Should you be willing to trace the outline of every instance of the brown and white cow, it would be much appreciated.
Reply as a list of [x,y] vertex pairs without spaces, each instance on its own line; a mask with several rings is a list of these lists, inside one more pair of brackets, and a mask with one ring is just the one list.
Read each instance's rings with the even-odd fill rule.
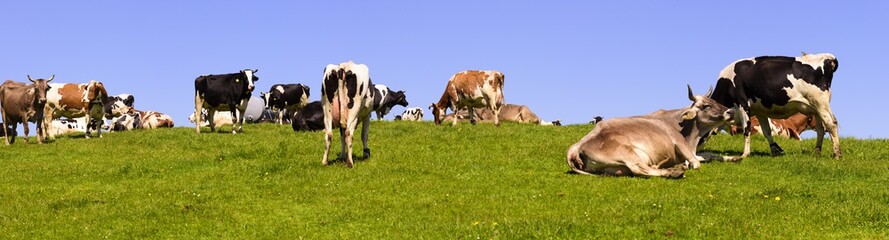
[[[232,118],[232,114],[227,111],[218,111],[214,116],[213,122],[215,128],[219,128],[225,125],[232,125],[234,122]],[[203,109],[201,118],[206,120],[199,124],[202,127],[209,125],[207,109]],[[193,112],[188,118],[191,123],[195,123],[195,117]]]
[[[559,120],[550,122],[548,121],[543,121],[525,105],[505,104],[502,107],[497,119],[504,121],[523,123],[531,123],[537,125],[551,126],[553,125],[560,126],[561,124]],[[475,108],[473,112],[473,116],[477,121],[488,122],[493,122],[495,119],[493,111],[487,108]],[[458,121],[466,121],[469,117],[468,111],[460,110],[452,114],[445,115],[443,122],[452,121],[455,115]]]
[[324,117],[325,141],[325,149],[321,164],[327,165],[328,161],[332,137],[332,128],[340,128],[342,150],[339,158],[345,159],[347,167],[353,167],[352,150],[352,136],[358,124],[362,123],[362,134],[361,138],[364,146],[363,152],[365,159],[371,155],[367,140],[370,121],[370,114],[374,111],[373,106],[374,91],[371,91],[372,85],[369,75],[368,66],[350,61],[338,65],[330,64],[325,67],[322,85],[322,110]]
[[10,80],[5,81],[0,87],[0,114],[2,118],[5,142],[8,146],[15,141],[16,133],[16,125],[20,123],[23,125],[25,141],[28,143],[29,128],[27,122],[34,122],[37,129],[37,139],[38,143],[43,143],[46,130],[45,126],[41,124],[43,118],[47,92],[51,87],[48,83],[53,80],[54,75],[48,79],[40,79],[34,80],[28,75],[29,80],[33,84],[27,84]]
[[[57,83],[51,84],[52,89],[47,94],[47,102],[45,107],[44,126],[51,125],[52,120],[64,117],[71,119],[75,118],[84,117],[88,126],[101,126],[104,124],[105,110],[104,103],[108,96],[103,84],[98,81],[92,80],[87,83],[78,84],[66,83]],[[97,136],[101,138],[101,127],[91,127],[87,127],[85,136],[90,139],[92,128],[96,128]],[[56,138],[51,135],[46,135],[50,139]]]
[[572,172],[583,174],[658,176],[676,178],[683,177],[688,166],[694,169],[700,166],[699,158],[696,154],[698,141],[713,129],[724,124],[732,118],[734,111],[707,97],[710,93],[695,96],[689,86],[688,98],[693,102],[689,107],[671,110],[661,110],[647,115],[623,118],[614,118],[598,123],[594,129],[577,143],[568,148],[566,160]]
[[[498,116],[504,100],[503,87],[505,77],[503,73],[493,70],[479,71],[481,70],[467,70],[453,75],[449,80],[445,90],[438,102],[433,104],[429,107],[433,114],[435,124],[439,125],[446,114],[448,108],[455,112],[461,109],[467,109],[470,113],[470,120],[474,125],[475,121],[472,113],[474,108],[479,107],[484,107],[488,108]],[[495,117],[494,120],[495,125],[499,126],[499,117]],[[454,119],[452,125],[457,125],[457,119]]]
[[[779,119],[769,118],[769,124],[772,136],[776,136],[793,139],[801,140],[800,136],[803,131],[816,129],[816,121],[814,117],[801,113],[797,113],[785,119]],[[751,134],[757,134],[763,132],[757,116],[751,116],[750,120],[751,124]],[[743,133],[743,130],[736,125],[731,126],[730,134],[734,135]]]

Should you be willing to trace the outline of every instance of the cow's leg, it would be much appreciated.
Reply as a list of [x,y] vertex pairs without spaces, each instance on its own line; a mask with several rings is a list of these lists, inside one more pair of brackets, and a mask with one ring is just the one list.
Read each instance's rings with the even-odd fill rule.
[[688,168],[692,169],[696,169],[700,168],[701,162],[700,164],[700,160],[696,154],[696,153],[687,147],[682,147],[678,144],[674,144],[675,155],[680,156],[680,157],[685,159],[688,163]]
[[772,135],[770,123],[770,119],[765,116],[757,116],[759,120],[761,131],[769,143],[771,154],[773,156],[783,155],[784,151],[774,140]]
[[352,131],[349,130],[347,127],[340,128],[341,142],[342,151],[339,157],[345,161],[347,167],[351,168],[353,167],[352,150]]
[[240,107],[237,107],[232,104],[230,104],[229,108],[231,113],[234,120],[234,122],[232,126],[232,134],[237,134],[238,132],[242,132],[242,126],[243,124],[245,119],[241,118],[245,118],[244,113],[245,112],[242,112]]
[[[216,132],[215,128],[214,117],[215,119],[216,110],[212,108],[209,108],[208,111],[207,116],[208,126],[209,126],[211,131],[209,132]],[[233,123],[234,125],[234,122]]]
[[[52,109],[48,102],[44,108],[43,114],[44,113],[43,119],[43,123],[42,124],[49,129],[48,127],[52,126],[52,121],[54,113],[53,107]],[[45,135],[45,139],[51,140],[49,141],[55,140],[55,135],[47,132]]]
[[815,153],[820,155],[820,152],[822,148],[823,139],[825,132],[829,132],[831,136],[831,139],[833,146],[834,155],[835,159],[839,159],[841,156],[841,152],[839,144],[838,126],[838,122],[834,115],[830,111],[829,106],[824,108],[819,108],[816,114],[816,124],[815,129],[817,133],[817,138],[816,142]]
[[89,103],[87,107],[86,107],[84,112],[86,112],[85,117],[84,115],[85,122],[84,120],[85,128],[85,138],[89,139],[90,137],[91,139],[91,130],[89,126],[91,122],[90,110]]
[[676,168],[660,169],[652,167],[648,163],[652,162],[649,155],[643,150],[636,148],[632,149],[636,154],[637,158],[633,158],[632,156],[626,156],[631,159],[624,161],[628,169],[636,175],[641,175],[643,176],[656,177],[680,178],[684,177],[685,168]]
[[278,124],[283,125],[284,123],[284,109],[281,109],[278,113]]
[[22,120],[22,124],[24,132],[24,139],[26,144],[29,143],[29,137],[28,116],[24,116]]
[[[202,99],[201,99],[198,91],[196,91],[195,96],[195,110],[194,114],[195,118],[195,129],[196,133],[200,134],[200,130],[202,121],[202,107],[203,103]],[[211,122],[211,129],[212,127],[212,120]],[[212,117],[209,118],[212,119]]]
[[744,132],[745,144],[743,152],[740,158],[745,158],[750,155],[751,149],[751,122],[747,108],[740,108],[738,119]]
[[[468,115],[469,113],[470,122],[472,125],[476,125],[477,121],[475,118],[474,111],[474,107],[468,107]],[[456,113],[455,115],[455,120],[456,118]]]
[[501,109],[502,105],[491,104],[491,108],[494,113],[494,120],[495,126],[499,127],[500,126],[499,121],[499,113]]
[[[332,121],[333,123],[331,108],[332,103],[325,102],[322,105],[322,111],[324,115],[323,122],[324,120],[325,144],[325,149],[324,154],[322,158],[321,165],[327,165],[328,163],[329,153],[331,144],[332,136]],[[322,97],[322,101],[327,101],[323,96]]]
[[[0,114],[2,114],[3,124],[2,128],[3,126],[4,137],[6,145],[10,145],[11,144],[10,139],[9,139],[12,134],[11,132],[8,132],[9,126],[8,128],[9,119],[6,118],[6,114],[5,111],[2,110],[2,107],[0,107]],[[15,136],[13,134],[13,141]]]
[[362,123],[362,133],[361,138],[363,145],[363,150],[364,158],[369,158],[370,156],[370,150],[368,144],[368,139],[370,120],[370,115],[368,115],[364,120]]

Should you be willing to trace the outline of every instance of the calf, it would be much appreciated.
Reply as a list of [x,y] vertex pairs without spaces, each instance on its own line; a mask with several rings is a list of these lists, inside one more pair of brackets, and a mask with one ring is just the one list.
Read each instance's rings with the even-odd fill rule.
[[325,149],[321,164],[326,165],[328,161],[332,137],[332,129],[337,126],[340,130],[342,149],[340,157],[346,159],[346,164],[350,169],[353,165],[352,152],[352,136],[358,124],[362,123],[362,134],[361,138],[364,146],[364,158],[370,157],[370,151],[367,144],[370,114],[372,110],[372,101],[375,91],[371,91],[372,83],[370,82],[369,71],[366,65],[354,63],[350,61],[337,65],[331,64],[327,65],[324,71],[324,78],[322,84],[322,111],[324,115],[325,137]]
[[20,123],[23,125],[25,141],[28,143],[29,128],[27,123],[31,122],[35,123],[37,131],[37,142],[43,144],[46,130],[46,125],[42,124],[44,116],[44,112],[47,99],[47,92],[52,88],[48,83],[53,80],[54,75],[48,79],[40,79],[34,80],[28,75],[29,80],[33,84],[27,84],[9,80],[5,81],[0,87],[0,115],[2,115],[3,128],[6,146],[14,143],[16,135],[16,125]]
[[418,107],[412,107],[414,108],[409,108],[405,109],[403,113],[400,116],[400,120],[407,121],[422,121],[424,113],[422,108]]
[[733,111],[705,96],[710,94],[695,96],[689,86],[688,96],[692,103],[689,107],[671,110],[661,110],[647,115],[624,118],[616,118],[603,121],[577,143],[568,148],[566,160],[572,172],[583,174],[626,175],[655,176],[677,178],[684,176],[684,172],[688,167],[683,163],[689,163],[691,168],[698,168],[700,163],[696,154],[698,140],[711,130],[725,123],[731,119]]
[[783,119],[798,113],[814,115],[816,121],[815,128],[817,135],[815,153],[820,154],[825,130],[830,133],[835,158],[839,159],[841,155],[837,121],[830,107],[831,93],[830,89],[834,74],[838,67],[838,62],[835,56],[829,53],[815,54],[804,54],[800,57],[766,56],[738,60],[724,68],[721,72],[715,89],[710,97],[723,105],[734,108],[738,114],[735,120],[744,128],[745,142],[742,158],[750,154],[750,139],[751,127],[750,116],[756,116],[760,121],[761,128],[770,145],[771,154],[775,156],[783,153],[783,149],[772,139],[769,117]]
[[195,121],[195,131],[200,134],[200,125],[203,121],[200,113],[204,109],[208,109],[208,115],[207,117],[211,131],[215,132],[215,125],[213,121],[216,111],[230,111],[232,116],[235,121],[232,128],[232,135],[242,131],[242,127],[245,120],[245,112],[250,98],[255,87],[254,82],[259,80],[259,77],[254,75],[258,70],[245,69],[237,73],[210,75],[204,75],[200,76],[195,79],[195,115],[197,118]]
[[[494,112],[494,116],[499,116],[500,109],[503,104],[503,86],[505,77],[502,72],[491,70],[485,71],[469,70],[455,74],[450,78],[443,94],[438,102],[432,104],[429,108],[433,113],[435,125],[439,125],[446,114],[448,108],[455,112],[461,109],[468,109],[471,123],[475,123],[472,112],[475,107],[485,107],[489,108]],[[494,117],[494,121],[495,125],[499,126],[499,117]],[[456,125],[458,121],[454,118],[452,125]]]
[[291,122],[292,127],[294,131],[312,131],[323,130],[325,126],[324,123],[324,118],[323,109],[321,101],[313,101],[308,104],[302,109],[300,111],[293,115]]
[[400,105],[405,107],[409,104],[403,91],[392,92],[387,86],[380,84],[376,84],[370,91],[375,91],[373,100],[373,108],[378,120],[382,120],[385,115],[388,114],[395,105]]
[[[105,116],[105,102],[108,96],[103,84],[98,81],[92,80],[87,83],[78,84],[68,83],[57,83],[51,84],[52,89],[47,94],[47,102],[45,106],[45,110],[44,122],[45,126],[50,125],[53,119],[64,117],[71,119],[76,118],[85,117],[85,122],[88,126],[85,131],[85,137],[90,139],[92,129],[96,129],[96,135],[101,138],[101,129]],[[49,134],[48,138],[52,139],[55,137]]]
[[269,91],[270,92],[261,93],[261,97],[265,104],[264,108],[277,112],[277,123],[284,124],[285,119],[284,116],[285,110],[294,113],[303,108],[308,103],[308,99],[310,95],[310,88],[302,84],[274,84]]

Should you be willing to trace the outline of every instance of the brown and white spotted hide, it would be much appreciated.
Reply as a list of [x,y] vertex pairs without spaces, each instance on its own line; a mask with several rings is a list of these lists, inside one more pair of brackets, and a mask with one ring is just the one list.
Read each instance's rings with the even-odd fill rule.
[[[482,71],[476,70],[468,70],[453,75],[449,80],[440,100],[429,107],[433,113],[435,125],[439,125],[449,109],[455,112],[461,109],[468,109],[471,122],[476,122],[472,118],[474,108],[488,108],[495,113],[494,116],[498,116],[504,100],[503,93],[503,86],[505,77],[503,73],[493,70]],[[499,118],[495,117],[494,120],[495,125],[499,126]],[[455,118],[451,124],[456,126],[457,122]]]
[[[550,122],[547,121],[543,121],[525,105],[505,104],[501,108],[498,117],[500,121],[504,121],[522,123],[531,123],[537,125],[542,125],[547,126],[558,125],[562,124],[558,120]],[[473,112],[474,113],[473,117],[478,121],[485,122],[494,122],[495,118],[492,110],[488,108],[475,108]],[[457,121],[467,121],[469,118],[468,111],[463,110],[459,110],[455,113],[458,117]],[[454,114],[447,114],[443,121],[453,121]]]
[[[68,83],[51,84],[52,89],[47,93],[47,103],[45,107],[45,113],[44,122],[47,126],[51,124],[52,120],[64,117],[71,119],[76,118],[85,117],[86,123],[91,126],[103,126],[105,114],[104,103],[107,97],[107,93],[103,84],[94,80],[92,80],[87,83],[78,84]],[[86,139],[91,137],[91,128],[86,128]],[[96,127],[97,136],[101,138],[101,127]],[[52,139],[55,137],[50,135],[49,138]]]
[[173,120],[169,115],[154,111],[139,111],[141,118],[141,128],[146,129],[167,128],[171,128],[175,126]]
[[325,149],[321,164],[326,165],[328,162],[333,128],[340,128],[342,149],[340,158],[345,160],[347,166],[351,168],[353,164],[352,153],[352,136],[358,124],[362,123],[362,134],[361,138],[364,146],[364,158],[370,157],[370,150],[367,144],[367,139],[370,121],[370,114],[373,110],[372,101],[374,91],[369,90],[371,83],[367,66],[349,61],[338,65],[330,64],[325,67],[322,85],[322,111],[324,115],[325,139]]
[[661,110],[647,115],[622,118],[615,118],[603,121],[577,143],[568,148],[566,162],[574,173],[628,176],[632,175],[677,178],[683,177],[686,169],[700,167],[700,162],[696,155],[697,145],[701,137],[715,128],[724,124],[732,118],[733,111],[719,104],[705,95],[694,96],[689,86],[689,98],[693,103],[689,107],[671,110]]
[[[813,130],[816,126],[816,122],[814,117],[799,113],[797,113],[786,119],[781,119],[769,118],[772,137],[775,136],[792,139],[801,140],[800,134],[807,130]],[[750,117],[751,127],[751,134],[762,134],[761,125],[758,118],[755,116]],[[736,125],[732,125],[730,133],[733,135],[743,133],[743,129],[742,129]]]
[[31,122],[36,123],[38,143],[43,143],[47,128],[43,123],[42,125],[47,93],[52,88],[48,83],[53,80],[54,75],[48,79],[32,79],[29,75],[28,78],[31,84],[27,84],[10,80],[5,81],[0,87],[0,115],[2,115],[2,129],[6,145],[14,143],[17,134],[16,129],[17,124],[22,124],[26,143],[28,143],[29,129],[27,122]]

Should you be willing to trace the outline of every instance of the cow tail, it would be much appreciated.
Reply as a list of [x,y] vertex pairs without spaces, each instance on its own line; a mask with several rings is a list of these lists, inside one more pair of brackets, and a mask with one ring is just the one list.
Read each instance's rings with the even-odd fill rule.
[[347,107],[348,102],[347,95],[348,91],[346,87],[346,77],[344,73],[340,75],[338,82],[338,89],[336,94],[339,101],[338,108],[336,111],[339,111],[339,121],[340,127],[344,129],[348,129],[347,124],[349,120],[347,116],[349,108]]
[[567,152],[566,161],[568,165],[574,173],[586,175],[591,175],[591,173],[582,170],[584,164],[583,160],[579,157],[580,151],[580,144],[575,144],[570,147]]
[[6,118],[6,115],[5,110],[3,107],[3,102],[5,94],[4,95],[6,86],[5,84],[0,84],[0,117],[3,123],[2,125],[3,129],[4,137],[6,141],[7,144],[9,144],[9,136],[7,135],[11,134],[7,132],[8,126],[8,122]]

